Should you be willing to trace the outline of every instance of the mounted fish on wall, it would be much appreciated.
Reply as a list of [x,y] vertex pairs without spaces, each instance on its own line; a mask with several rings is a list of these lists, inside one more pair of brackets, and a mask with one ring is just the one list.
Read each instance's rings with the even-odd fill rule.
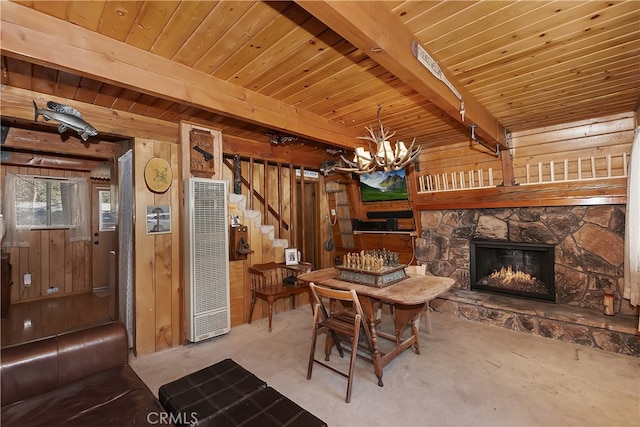
[[47,107],[50,109],[39,109],[35,101],[33,101],[35,112],[35,121],[37,121],[39,116],[42,116],[46,121],[53,120],[58,122],[58,129],[59,133],[63,133],[69,128],[75,130],[79,135],[83,141],[87,141],[90,136],[95,136],[99,133],[96,129],[83,119],[81,113],[71,107],[51,101],[47,102]]

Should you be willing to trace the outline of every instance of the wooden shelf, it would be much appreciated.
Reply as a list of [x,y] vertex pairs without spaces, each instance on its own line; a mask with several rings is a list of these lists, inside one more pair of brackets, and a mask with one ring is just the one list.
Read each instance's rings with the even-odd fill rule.
[[607,179],[596,179],[588,181],[572,182],[559,182],[531,185],[517,185],[504,187],[484,188],[465,191],[456,191],[432,193],[418,193],[414,202],[416,211],[440,209],[469,209],[519,207],[550,206],[568,206],[614,204],[626,204],[627,180],[626,176]]
[[357,230],[353,231],[354,236],[355,235],[360,234],[389,234],[415,236],[417,236],[417,232],[415,230],[407,231],[366,231]]

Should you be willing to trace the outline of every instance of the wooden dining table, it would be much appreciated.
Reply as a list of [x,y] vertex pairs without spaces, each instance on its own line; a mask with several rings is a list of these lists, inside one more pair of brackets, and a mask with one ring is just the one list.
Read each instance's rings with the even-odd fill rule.
[[[384,287],[370,286],[338,279],[338,271],[334,267],[313,271],[299,275],[298,280],[317,285],[342,290],[355,290],[361,303],[371,335],[372,359],[379,386],[383,386],[382,378],[384,366],[405,350],[413,345],[415,352],[419,355],[418,319],[421,313],[429,302],[453,286],[455,282],[453,278],[416,274],[410,275],[405,279]],[[390,334],[379,329],[376,315],[381,301],[393,305],[393,313],[395,333]],[[378,338],[383,338],[390,341],[395,345],[388,351],[384,352],[379,349]],[[402,340],[402,334],[408,326],[412,331],[408,338]]]

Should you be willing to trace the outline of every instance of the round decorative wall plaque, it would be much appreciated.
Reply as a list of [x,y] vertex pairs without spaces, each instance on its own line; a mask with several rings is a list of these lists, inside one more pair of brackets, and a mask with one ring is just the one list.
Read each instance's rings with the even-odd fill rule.
[[170,165],[164,158],[153,158],[145,165],[144,175],[146,183],[150,190],[155,192],[162,193],[166,192],[172,184],[172,173]]

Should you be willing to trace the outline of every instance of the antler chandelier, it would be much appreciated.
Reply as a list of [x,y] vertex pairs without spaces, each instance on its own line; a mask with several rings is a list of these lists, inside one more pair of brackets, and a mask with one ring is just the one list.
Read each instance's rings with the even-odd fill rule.
[[417,156],[421,150],[420,146],[414,148],[415,142],[415,137],[408,149],[402,141],[397,142],[393,150],[389,139],[394,136],[396,132],[390,133],[388,128],[384,127],[381,122],[381,106],[379,105],[377,110],[378,126],[378,130],[374,132],[373,125],[365,128],[370,134],[367,136],[357,138],[369,141],[369,151],[366,151],[364,147],[356,147],[354,161],[350,161],[341,155],[342,160],[350,167],[337,167],[338,170],[360,174],[370,173],[376,170],[382,169],[386,172],[399,170],[403,168]]

